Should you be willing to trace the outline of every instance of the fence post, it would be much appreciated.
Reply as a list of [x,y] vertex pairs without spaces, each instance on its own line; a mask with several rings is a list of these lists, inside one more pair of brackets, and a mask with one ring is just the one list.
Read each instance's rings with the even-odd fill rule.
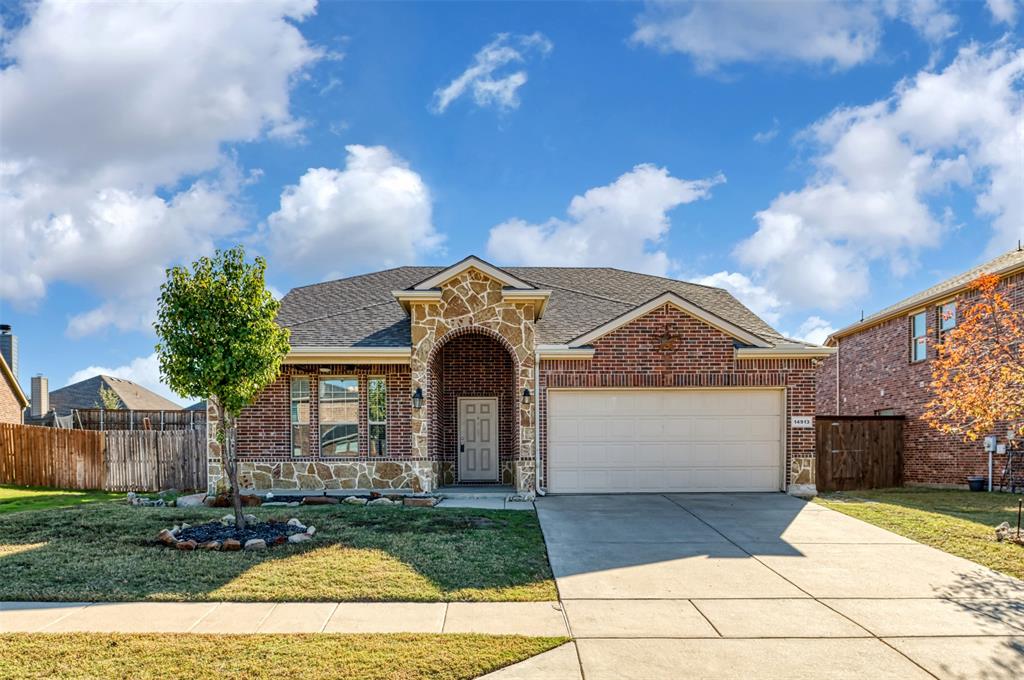
[[165,415],[163,410],[161,410],[160,413],[160,430],[163,431],[165,427]]
[[134,429],[134,410],[129,410],[129,421],[130,427],[129,429],[133,431]]
[[100,408],[99,414],[100,418],[100,431],[104,431],[104,418],[105,410],[104,408]]

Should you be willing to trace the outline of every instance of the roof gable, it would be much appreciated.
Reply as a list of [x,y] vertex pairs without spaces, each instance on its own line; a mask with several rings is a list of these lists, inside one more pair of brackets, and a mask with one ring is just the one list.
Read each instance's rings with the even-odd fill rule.
[[0,371],[8,384],[17,401],[20,403],[22,408],[28,407],[29,402],[18,381],[2,355],[0,355]]
[[758,347],[771,347],[769,343],[762,338],[690,302],[674,292],[666,291],[657,297],[622,314],[576,338],[568,343],[569,348],[585,346],[621,327],[667,304],[672,306],[747,345]]
[[431,290],[456,277],[470,269],[474,269],[500,283],[505,287],[524,290],[535,289],[533,285],[514,276],[512,274],[474,256],[468,256],[456,264],[444,269],[415,285],[410,289],[417,291]]

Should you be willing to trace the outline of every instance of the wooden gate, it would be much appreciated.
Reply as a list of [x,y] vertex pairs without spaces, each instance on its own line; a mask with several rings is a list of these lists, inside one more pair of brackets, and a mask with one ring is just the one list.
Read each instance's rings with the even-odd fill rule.
[[816,419],[816,486],[819,491],[835,491],[893,487],[901,486],[903,479],[903,416],[840,416],[818,415]]

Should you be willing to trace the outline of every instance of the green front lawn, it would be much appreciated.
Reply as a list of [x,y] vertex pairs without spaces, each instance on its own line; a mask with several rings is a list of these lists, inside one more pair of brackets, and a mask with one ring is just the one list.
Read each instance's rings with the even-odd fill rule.
[[116,500],[124,498],[124,494],[99,491],[73,491],[34,487],[25,487],[5,485],[0,485],[0,514],[25,510],[38,510],[65,507],[94,502]]
[[1024,580],[1024,548],[1010,543],[1000,543],[995,540],[994,527],[1006,520],[1015,526],[1018,496],[1004,493],[975,493],[966,491],[913,488],[899,488],[829,493],[814,500],[830,508],[920,542]]
[[237,635],[15,634],[0,635],[0,677],[12,679],[85,678],[274,678],[345,678],[349,680],[459,680],[473,678],[557,647],[565,639],[475,635]]
[[131,600],[324,601],[536,601],[557,599],[542,535],[534,512],[391,507],[325,506],[248,509],[259,517],[283,520],[293,517],[318,528],[314,541],[281,546],[260,552],[181,552],[154,544],[157,531],[184,522],[196,524],[223,516],[228,510],[204,508],[136,508],[114,503],[93,503],[71,508],[0,514],[0,600],[124,601]]

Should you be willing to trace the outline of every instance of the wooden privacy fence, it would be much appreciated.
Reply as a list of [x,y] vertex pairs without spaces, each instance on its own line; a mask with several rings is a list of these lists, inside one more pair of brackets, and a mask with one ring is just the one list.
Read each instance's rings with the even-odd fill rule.
[[135,410],[121,409],[113,410],[94,408],[75,409],[73,413],[73,427],[90,430],[185,430],[204,429],[206,425],[206,411],[170,410]]
[[206,453],[205,430],[155,431],[97,431],[71,430],[0,423],[0,483],[72,489],[102,489],[112,491],[155,491],[170,488],[182,490],[206,488]]
[[901,486],[903,479],[903,416],[840,416],[818,415],[816,419],[816,486],[819,491],[835,491],[893,487]]

